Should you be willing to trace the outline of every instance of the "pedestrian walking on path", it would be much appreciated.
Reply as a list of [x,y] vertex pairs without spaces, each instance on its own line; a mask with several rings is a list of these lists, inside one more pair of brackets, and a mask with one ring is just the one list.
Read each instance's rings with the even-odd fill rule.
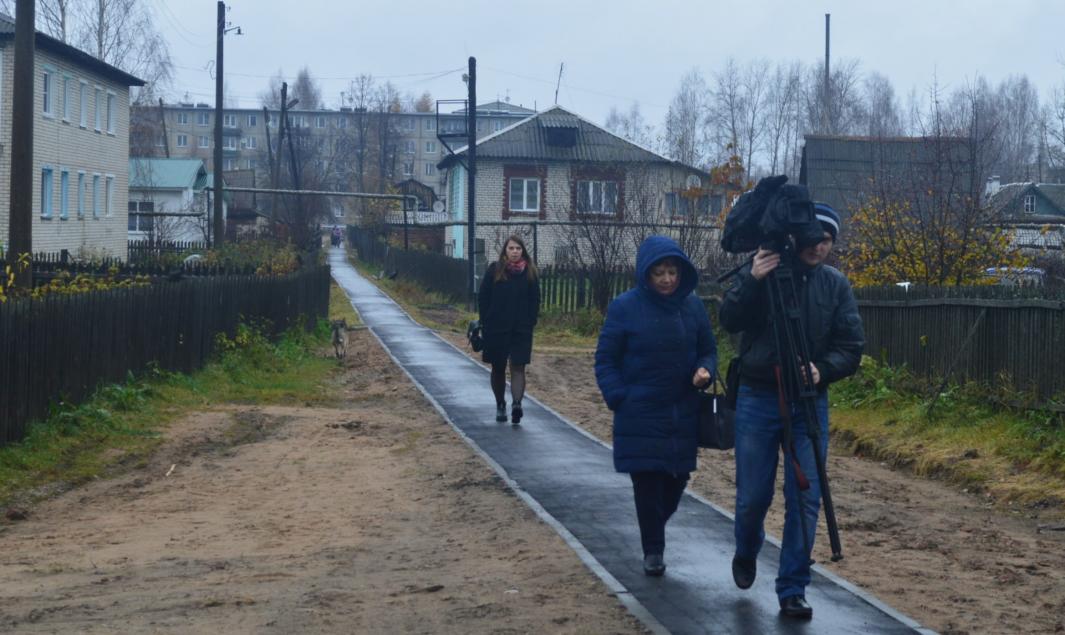
[[[856,372],[864,343],[862,324],[850,285],[844,274],[824,263],[839,232],[840,218],[831,207],[818,203],[815,210],[823,229],[822,241],[811,245],[799,244],[794,267],[805,333],[811,357],[810,377],[817,388],[816,422],[807,421],[798,403],[785,404],[791,411],[791,435],[794,454],[810,485],[803,492],[791,461],[784,469],[785,523],[775,590],[783,615],[807,619],[813,614],[804,592],[811,579],[811,554],[820,507],[821,489],[807,426],[817,426],[821,457],[828,456],[828,409],[827,386]],[[735,584],[747,590],[755,581],[757,557],[764,543],[764,520],[772,499],[784,429],[775,368],[780,368],[765,279],[780,264],[781,254],[761,248],[750,264],[740,269],[733,287],[725,294],[720,311],[721,325],[731,333],[742,332],[740,378],[735,425],[736,482],[735,531],[736,549],[732,566]],[[786,456],[792,456],[792,448],[783,448]],[[803,536],[803,528],[808,526],[810,535]]]
[[665,525],[676,510],[690,474],[695,469],[698,446],[698,388],[707,384],[716,365],[716,344],[705,308],[694,292],[698,282],[698,272],[675,241],[665,236],[651,236],[640,245],[637,257],[636,286],[611,302],[601,331],[595,356],[596,380],[607,405],[613,412],[613,456],[615,469],[631,476],[644,559],[644,573],[659,577],[664,571]]
[[509,359],[511,373],[512,423],[518,425],[523,417],[522,401],[526,382],[525,367],[531,360],[533,331],[538,321],[540,298],[537,270],[521,238],[513,234],[508,238],[500,252],[498,259],[489,266],[480,285],[478,300],[479,318],[483,329],[484,345],[481,359],[492,366],[491,385],[496,401],[496,422],[506,422],[506,367]]

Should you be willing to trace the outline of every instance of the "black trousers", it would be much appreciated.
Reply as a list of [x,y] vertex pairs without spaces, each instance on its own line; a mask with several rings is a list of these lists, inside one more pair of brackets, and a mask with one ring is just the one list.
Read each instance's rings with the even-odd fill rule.
[[689,478],[688,474],[676,476],[660,472],[635,472],[630,474],[633,485],[634,495],[643,551],[644,555],[663,554],[665,545],[665,525],[676,510]]

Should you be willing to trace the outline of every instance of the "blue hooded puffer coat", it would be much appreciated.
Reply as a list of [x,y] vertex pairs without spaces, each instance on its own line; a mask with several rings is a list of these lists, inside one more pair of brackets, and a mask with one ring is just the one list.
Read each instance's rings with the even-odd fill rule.
[[[599,338],[595,358],[596,380],[608,407],[614,412],[613,449],[615,469],[620,472],[654,471],[678,475],[689,473],[696,468],[698,429],[698,394],[691,380],[700,366],[714,374],[716,370],[716,344],[705,307],[693,292],[698,284],[698,273],[676,242],[665,236],[651,236],[642,243],[638,251],[636,272],[637,286],[611,301]],[[679,287],[671,296],[662,296],[649,285],[648,274],[652,266],[666,257],[674,257],[682,263]]]

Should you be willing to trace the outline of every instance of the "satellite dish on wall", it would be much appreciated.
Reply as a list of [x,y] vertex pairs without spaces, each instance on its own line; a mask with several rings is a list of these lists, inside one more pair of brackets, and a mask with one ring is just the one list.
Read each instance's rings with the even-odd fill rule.
[[687,177],[686,182],[686,186],[688,189],[697,188],[701,188],[702,182],[698,175],[691,174]]
[[443,202],[438,200],[433,203],[432,208],[433,212],[440,213],[445,212],[445,206]]

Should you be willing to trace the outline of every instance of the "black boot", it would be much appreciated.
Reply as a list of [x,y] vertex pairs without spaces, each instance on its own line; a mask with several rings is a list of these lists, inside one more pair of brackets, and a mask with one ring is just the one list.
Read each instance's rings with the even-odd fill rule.
[[659,577],[663,575],[666,569],[662,554],[652,554],[644,556],[643,566],[645,575],[653,577]]
[[812,608],[801,595],[784,597],[780,601],[781,612],[784,616],[793,618],[808,619],[812,618]]
[[751,587],[756,577],[756,560],[734,556],[732,563],[732,570],[734,581],[737,587],[741,589],[747,589]]
[[519,424],[523,416],[523,411],[520,400],[519,402],[514,402],[512,407],[511,418],[512,424],[516,425]]
[[497,405],[496,410],[496,422],[505,422],[507,418],[506,413],[506,406],[505,402]]

